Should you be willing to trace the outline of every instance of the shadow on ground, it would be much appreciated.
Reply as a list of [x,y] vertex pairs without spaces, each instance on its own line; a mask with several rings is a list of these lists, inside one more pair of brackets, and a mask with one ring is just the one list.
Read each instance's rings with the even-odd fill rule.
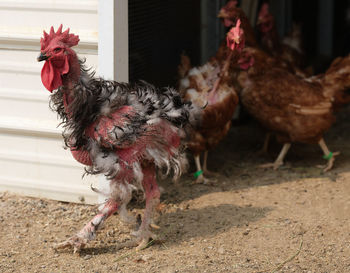
[[[197,240],[201,238],[207,238],[214,237],[218,234],[229,230],[236,227],[247,226],[251,223],[257,221],[265,216],[272,209],[268,207],[256,207],[248,206],[242,207],[229,204],[223,204],[213,207],[210,206],[198,209],[193,209],[189,208],[185,209],[179,209],[174,212],[166,213],[163,214],[157,219],[162,229],[156,232],[158,237],[156,243],[156,244],[165,240],[167,248],[185,241],[193,239]],[[111,244],[104,244],[88,248],[82,249],[80,255],[115,253],[122,247],[128,244],[129,240],[125,242],[119,242]],[[71,250],[63,250],[59,252],[71,252]]]

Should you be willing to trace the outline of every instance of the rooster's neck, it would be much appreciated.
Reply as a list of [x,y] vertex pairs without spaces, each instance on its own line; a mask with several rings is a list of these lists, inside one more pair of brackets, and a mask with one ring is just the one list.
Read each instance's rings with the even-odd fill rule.
[[63,75],[62,79],[63,87],[65,91],[72,91],[74,87],[79,81],[81,74],[81,66],[77,56],[71,56],[71,58],[69,60],[69,72],[65,75]]
[[76,55],[70,58],[69,63],[69,72],[65,75],[62,76],[62,90],[64,93],[63,97],[66,111],[67,113],[67,108],[70,103],[74,100],[74,90],[79,83],[80,82],[81,72],[81,65]]
[[71,115],[71,110],[69,110],[69,106],[74,100],[74,90],[79,83],[80,82],[81,72],[81,66],[79,60],[76,55],[71,57],[69,60],[69,72],[66,74],[62,76],[62,81],[61,92],[63,92],[63,96],[62,98],[63,100],[64,110],[66,114],[70,119]]

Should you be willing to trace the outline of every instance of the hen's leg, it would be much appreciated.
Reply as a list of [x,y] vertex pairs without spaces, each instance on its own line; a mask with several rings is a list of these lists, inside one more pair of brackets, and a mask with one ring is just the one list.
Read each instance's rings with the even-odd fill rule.
[[138,250],[142,249],[146,247],[150,239],[151,238],[155,239],[157,237],[150,231],[150,227],[160,228],[152,223],[152,219],[155,208],[159,204],[160,200],[160,192],[157,184],[156,177],[155,167],[151,165],[143,168],[143,175],[144,175],[142,183],[143,187],[145,191],[146,200],[146,204],[144,213],[142,221],[139,230],[132,234],[137,237],[138,244],[137,249]]
[[197,171],[196,171],[194,175],[196,179],[194,183],[198,184],[202,183],[205,184],[209,181],[204,177],[203,171],[201,167],[200,159],[200,155],[198,154],[199,155],[194,155],[194,158]]
[[330,152],[323,138],[320,139],[319,143],[318,143],[322,150],[324,154],[324,159],[328,160],[328,163],[324,166],[320,166],[325,169],[322,170],[325,172],[326,172],[332,168],[335,160],[335,156],[339,155],[341,153],[339,152]]
[[95,238],[97,230],[101,227],[104,221],[111,215],[118,210],[118,203],[114,200],[108,199],[98,214],[90,221],[75,235],[71,237],[67,240],[63,242],[56,245],[55,248],[59,248],[74,247],[74,253],[78,251],[85,246],[87,242]]
[[279,166],[283,165],[283,161],[291,145],[290,143],[285,143],[280,153],[274,163],[271,163],[260,165],[260,167],[265,168],[271,168],[271,167],[275,170],[276,170],[280,167]]
[[204,152],[203,165],[203,172],[205,175],[212,176],[218,176],[219,174],[208,170],[207,167],[207,161],[208,155],[208,151],[206,151]]
[[261,150],[258,151],[257,154],[263,155],[268,153],[268,148],[271,135],[271,133],[266,133],[263,146],[261,149]]

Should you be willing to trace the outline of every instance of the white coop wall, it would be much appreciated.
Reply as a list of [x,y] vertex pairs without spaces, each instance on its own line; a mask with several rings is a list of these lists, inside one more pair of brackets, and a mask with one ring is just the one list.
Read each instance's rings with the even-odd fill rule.
[[97,68],[98,60],[97,50],[98,40],[98,0],[77,0],[73,1],[63,0],[12,0],[6,1],[0,0],[0,191],[8,191],[32,196],[43,197],[67,201],[93,203],[97,200],[96,194],[91,191],[89,185],[96,182],[94,177],[88,176],[82,179],[83,167],[73,159],[69,151],[62,148],[63,144],[60,128],[56,128],[59,122],[55,114],[49,109],[48,102],[49,92],[43,87],[40,77],[40,72],[43,64],[36,61],[40,48],[39,42],[43,29],[48,31],[52,24],[56,29],[62,22],[64,28],[69,27],[73,33],[80,34],[80,44],[76,49],[79,54],[87,58],[87,65]]

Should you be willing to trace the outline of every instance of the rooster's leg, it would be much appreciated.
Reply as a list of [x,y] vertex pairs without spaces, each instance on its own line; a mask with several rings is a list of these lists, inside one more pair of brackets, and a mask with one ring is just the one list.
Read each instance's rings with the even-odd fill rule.
[[212,176],[218,176],[219,174],[215,172],[210,171],[207,169],[207,165],[208,151],[206,151],[204,152],[203,165],[203,172],[205,175]]
[[197,170],[195,174],[196,180],[194,183],[198,184],[202,183],[204,184],[208,183],[208,179],[204,177],[203,171],[201,167],[200,159],[200,155],[198,154],[199,155],[194,155],[195,162],[196,168]]
[[283,163],[284,158],[286,155],[291,145],[290,143],[285,143],[280,153],[275,161],[276,162],[260,165],[260,167],[265,168],[271,168],[271,167],[275,170],[277,170]]
[[118,213],[120,218],[123,222],[128,224],[131,225],[136,223],[136,218],[129,214],[129,213],[127,209],[127,205],[130,201],[132,198],[132,193],[130,192],[129,194],[125,194],[124,196],[123,203],[122,201],[118,209]]
[[56,249],[60,248],[73,247],[74,253],[78,251],[85,246],[87,242],[95,238],[97,230],[101,227],[104,221],[111,215],[118,210],[118,203],[114,200],[110,199],[106,201],[103,207],[97,215],[90,221],[75,235],[71,237],[67,240],[63,242],[56,245],[55,247]]
[[137,237],[137,250],[140,250],[144,248],[148,245],[150,238],[156,239],[156,235],[155,235],[150,231],[150,227],[159,228],[159,227],[152,223],[152,219],[154,211],[160,201],[160,192],[157,183],[156,179],[155,166],[149,166],[143,169],[143,173],[144,177],[142,183],[143,187],[145,191],[146,200],[146,204],[144,213],[142,221],[140,227],[137,231],[131,234]]
[[332,168],[334,163],[335,157],[336,156],[340,154],[340,152],[330,152],[330,151],[327,146],[323,138],[320,139],[319,143],[318,143],[322,150],[324,154],[324,158],[328,160],[328,163],[324,166],[319,166],[325,169],[322,170],[325,172],[326,172]]

